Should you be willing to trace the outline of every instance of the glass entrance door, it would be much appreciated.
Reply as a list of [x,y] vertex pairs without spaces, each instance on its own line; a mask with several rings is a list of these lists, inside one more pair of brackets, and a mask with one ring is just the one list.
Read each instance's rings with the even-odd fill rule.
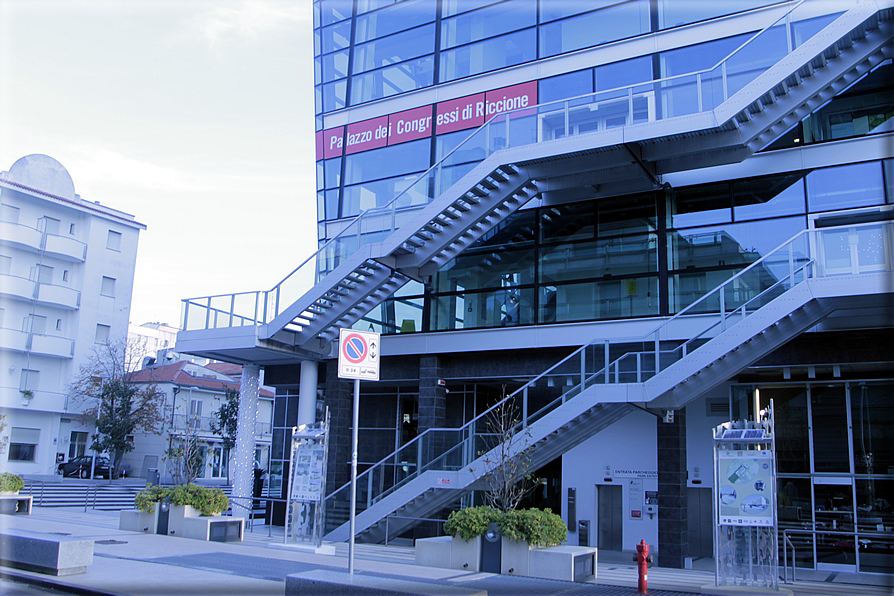
[[854,487],[852,478],[829,478],[814,478],[813,484],[814,500],[814,528],[817,532],[815,539],[816,569],[856,572],[856,540],[854,517]]

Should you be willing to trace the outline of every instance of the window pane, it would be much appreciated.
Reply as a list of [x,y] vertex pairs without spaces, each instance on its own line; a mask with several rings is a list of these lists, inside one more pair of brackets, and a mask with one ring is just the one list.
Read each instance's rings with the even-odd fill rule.
[[357,29],[355,33],[355,43],[358,44],[426,23],[434,21],[436,3],[429,0],[415,0],[394,5],[385,9],[358,17],[357,22]]
[[502,3],[443,21],[441,33],[441,49],[445,49],[466,44],[531,26],[536,23],[536,3],[525,0],[517,0]]
[[728,182],[722,182],[679,189],[671,199],[668,214],[670,218],[669,227],[677,228],[714,223],[730,222],[732,219],[731,200]]
[[894,402],[890,399],[894,392],[894,382],[863,382],[850,385],[850,397],[852,414],[853,440],[855,451],[855,473],[860,474],[887,474],[894,469],[894,447],[889,436],[889,430],[894,428]]
[[[354,186],[349,186],[344,189],[344,205],[341,217],[349,217],[371,208],[386,205],[418,179],[418,173]],[[401,207],[427,202],[427,197],[423,197],[417,192],[413,192],[407,199],[406,203],[401,199]],[[414,191],[418,190],[414,186]]]
[[490,4],[494,4],[501,0],[442,0],[442,13],[443,17],[446,17],[458,14],[485,6]]
[[390,178],[407,173],[424,171],[429,167],[430,157],[430,139],[421,139],[420,140],[389,147],[363,152],[345,157],[345,184],[354,184],[379,179]]
[[612,5],[618,4],[627,0],[573,0],[551,1],[547,0],[540,3],[540,22],[543,23],[553,20]]
[[[809,441],[809,431],[806,387],[798,386],[791,387],[760,387],[760,404],[762,409],[768,407],[771,399],[774,400],[774,409],[776,440],[776,458],[779,473],[806,473],[810,472],[808,451]],[[810,520],[809,491],[797,491],[789,496],[789,501],[793,506],[802,500],[806,500],[809,507],[801,512],[802,519]]]
[[490,250],[465,251],[456,258],[447,263],[436,275],[434,281],[436,292],[454,292],[460,290],[476,290],[490,288],[499,288],[505,286],[507,278],[512,279],[513,285],[533,283],[535,255],[533,249],[510,250],[501,246]]
[[540,281],[550,283],[597,278],[609,275],[616,276],[624,276],[657,271],[657,235],[631,236],[601,239],[597,241],[558,245],[542,249],[540,264]]
[[661,28],[668,28],[695,22],[771,4],[779,0],[725,0],[721,2],[693,1],[667,0],[659,0],[659,24]]
[[621,279],[542,287],[539,321],[545,323],[608,319],[658,314],[657,277],[641,277],[633,279]]
[[804,173],[793,173],[745,180],[738,180],[733,182],[734,206],[734,215],[736,220],[754,219],[804,213],[806,208],[803,179]]
[[347,86],[346,81],[342,80],[320,86],[322,97],[322,108],[324,112],[331,112],[345,107],[346,103],[346,94]]
[[884,204],[884,194],[880,162],[869,162],[816,170],[807,175],[807,187],[808,203],[810,212]]
[[326,55],[321,58],[322,68],[322,82],[327,83],[339,79],[345,78],[348,73],[348,50],[338,52]]
[[355,47],[353,70],[355,74],[404,61],[434,52],[434,25],[429,25],[387,37]]
[[535,29],[532,29],[488,40],[441,53],[441,81],[443,82],[515,65],[534,60],[536,56],[536,33]]
[[491,291],[443,296],[434,296],[431,303],[431,325],[433,330],[460,329],[522,325],[533,322],[534,289],[525,288],[507,288]]
[[325,26],[351,17],[353,5],[353,0],[326,0],[316,5],[320,8],[321,20],[321,24]]
[[108,343],[109,339],[110,326],[105,325],[97,324],[96,328],[95,337],[95,343],[99,343],[103,344]]
[[322,53],[325,54],[330,52],[347,48],[349,46],[351,29],[351,21],[346,21],[341,23],[324,28],[320,30],[322,45]]
[[354,105],[433,85],[433,73],[434,59],[432,55],[360,75],[356,75],[352,78],[351,103]]
[[120,251],[121,245],[121,233],[115,231],[109,230],[108,234],[107,243],[107,248],[113,250]]
[[101,291],[101,295],[105,296],[114,297],[115,295],[115,286],[116,280],[113,278],[105,277],[105,275],[102,279]]
[[336,188],[340,185],[341,165],[342,157],[327,160],[324,162],[325,182],[325,188]]
[[[855,485],[857,497],[856,509],[859,531],[877,534],[869,540],[860,540],[860,572],[886,574],[889,578],[894,572],[894,560],[891,556],[891,552],[894,548],[894,536],[889,532],[894,523],[894,512],[890,505],[894,500],[894,481],[889,477],[885,478],[855,479]],[[880,531],[888,532],[888,536],[877,536]]]
[[540,35],[540,57],[546,57],[597,45],[649,32],[650,28],[649,0],[638,1],[619,5],[595,12],[541,26]]
[[538,89],[540,103],[545,103],[578,96],[593,92],[593,71],[589,69],[582,71],[574,72],[545,79],[539,80],[539,91]]
[[811,389],[811,411],[813,427],[814,470],[819,473],[825,472],[846,473],[850,472],[850,451],[848,443],[848,423],[845,405],[845,385],[835,385],[831,386],[813,385]]

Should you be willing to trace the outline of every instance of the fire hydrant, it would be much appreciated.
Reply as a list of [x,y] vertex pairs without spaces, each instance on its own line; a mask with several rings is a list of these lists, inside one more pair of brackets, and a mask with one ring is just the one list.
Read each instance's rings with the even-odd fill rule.
[[651,566],[653,559],[649,553],[650,547],[643,539],[636,547],[637,553],[632,559],[638,563],[638,590],[637,594],[649,594],[647,585],[648,575],[648,567]]

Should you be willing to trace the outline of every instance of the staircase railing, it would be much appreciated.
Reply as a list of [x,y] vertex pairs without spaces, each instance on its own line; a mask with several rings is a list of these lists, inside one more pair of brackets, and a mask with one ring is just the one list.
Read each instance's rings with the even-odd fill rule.
[[[712,111],[751,81],[791,52],[796,43],[792,33],[792,22],[813,17],[806,0],[796,2],[780,17],[750,37],[714,67],[692,73],[656,79],[572,98],[525,107],[493,116],[457,146],[439,158],[436,163],[387,204],[369,209],[346,223],[341,231],[269,290],[183,299],[181,328],[188,331],[267,324],[363,245],[383,240],[489,156],[502,149],[530,145],[549,140],[589,134],[595,131]],[[856,4],[856,0],[842,0],[842,5]]]
[[[429,470],[460,470],[494,447],[490,422],[494,411],[509,399],[518,413],[518,431],[530,425],[595,385],[614,383],[642,383],[686,356],[717,335],[751,316],[762,307],[809,278],[892,271],[892,248],[894,244],[894,222],[886,221],[802,231],[769,253],[743,269],[642,336],[631,338],[597,339],[581,347],[461,427],[429,429],[358,475],[357,513]],[[326,497],[327,524],[332,528],[344,522],[351,484],[347,484]],[[679,331],[693,328],[697,329],[684,341],[676,341]]]

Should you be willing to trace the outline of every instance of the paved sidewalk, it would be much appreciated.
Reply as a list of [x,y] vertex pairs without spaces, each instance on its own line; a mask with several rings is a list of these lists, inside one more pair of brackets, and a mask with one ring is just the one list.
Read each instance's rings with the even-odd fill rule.
[[[72,593],[129,596],[212,594],[222,595],[283,596],[285,590],[284,579],[288,574],[319,569],[338,571],[347,571],[347,544],[336,544],[335,556],[270,547],[282,543],[282,529],[255,525],[254,533],[246,531],[243,543],[216,543],[118,530],[118,513],[70,508],[35,508],[31,516],[1,516],[0,522],[6,526],[42,532],[62,533],[95,540],[94,562],[83,575],[56,577],[0,567],[0,594],[12,593],[9,580],[34,582]],[[355,573],[484,590],[491,596],[549,595],[576,596],[632,596],[636,593],[637,573],[630,553],[599,553],[596,581],[590,584],[576,584],[416,566],[412,547],[357,544],[355,551]],[[836,574],[799,571],[797,585],[780,585],[798,596],[889,596],[894,592],[892,578],[884,576]],[[701,594],[703,585],[714,586],[713,563],[709,560],[696,561],[693,570],[677,570],[654,567],[649,571],[649,590],[654,595]]]

